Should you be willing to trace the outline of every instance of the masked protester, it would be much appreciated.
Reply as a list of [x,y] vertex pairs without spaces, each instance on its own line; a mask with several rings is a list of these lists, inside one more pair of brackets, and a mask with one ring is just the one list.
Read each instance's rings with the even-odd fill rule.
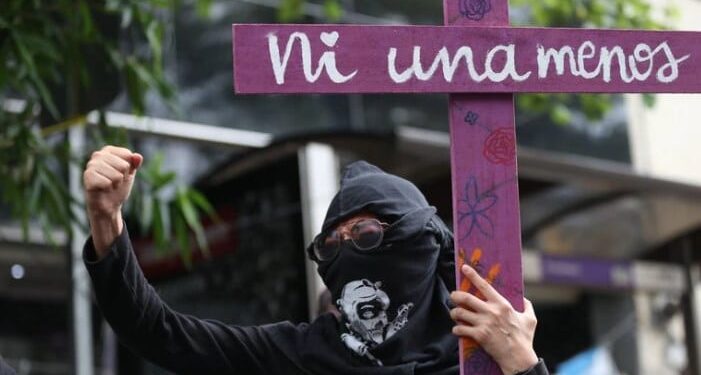
[[[532,312],[518,313],[474,272],[465,273],[478,286],[482,285],[488,300],[473,301],[470,295],[448,292],[454,283],[452,235],[417,188],[408,181],[386,173],[363,161],[346,167],[339,191],[330,205],[322,230],[307,250],[328,288],[340,314],[324,314],[310,324],[293,325],[289,322],[253,327],[241,327],[179,314],[163,303],[143,276],[137,264],[120,211],[143,159],[129,150],[109,146],[94,154],[84,173],[87,203],[92,235],[85,247],[84,256],[100,308],[122,342],[137,353],[163,367],[180,374],[344,374],[355,375],[458,374],[458,336],[474,337],[497,361],[505,373],[535,375],[548,374],[533,352],[532,339],[536,322]],[[450,297],[459,306],[450,311]],[[471,334],[474,328],[483,334]],[[503,333],[491,335],[490,330]]]

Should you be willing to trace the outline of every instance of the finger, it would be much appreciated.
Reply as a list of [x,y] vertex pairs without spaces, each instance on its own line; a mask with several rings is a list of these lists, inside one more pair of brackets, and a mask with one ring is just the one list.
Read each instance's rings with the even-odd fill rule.
[[483,337],[481,336],[480,331],[476,328],[471,326],[465,325],[457,325],[452,328],[453,334],[460,337],[468,337],[474,340],[479,343],[483,341]]
[[89,169],[94,171],[109,179],[114,183],[118,183],[124,180],[125,174],[116,169],[108,164],[102,159],[97,159],[99,160],[94,160],[89,163]]
[[489,311],[488,306],[486,302],[481,300],[475,296],[469,293],[456,291],[456,292],[451,293],[451,299],[454,303],[460,307],[469,309],[474,311],[481,312],[485,312]]
[[455,321],[465,323],[471,325],[475,325],[478,320],[478,316],[475,312],[462,308],[456,308],[452,310],[451,309],[450,314],[451,318]]
[[484,279],[480,276],[474,268],[465,265],[462,267],[462,271],[466,278],[468,278],[481,294],[487,298],[487,300],[497,301],[501,301],[505,299]]
[[84,178],[84,185],[86,190],[89,191],[104,190],[112,187],[112,181],[108,178],[98,173],[95,170],[85,171]]
[[117,156],[109,153],[105,153],[101,155],[99,160],[104,161],[108,165],[112,167],[117,170],[123,174],[129,173],[131,169],[131,165],[130,162]]
[[129,149],[121,147],[118,147],[109,145],[104,147],[99,151],[112,154],[117,156],[127,161],[129,161],[131,157],[133,154]]

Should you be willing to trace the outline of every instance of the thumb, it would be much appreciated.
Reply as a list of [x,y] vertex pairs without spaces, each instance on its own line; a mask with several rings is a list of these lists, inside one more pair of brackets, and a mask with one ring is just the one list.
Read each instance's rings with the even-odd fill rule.
[[140,168],[143,163],[144,158],[141,154],[137,153],[133,153],[131,156],[131,160],[130,161],[131,167],[130,174],[135,174],[136,171]]

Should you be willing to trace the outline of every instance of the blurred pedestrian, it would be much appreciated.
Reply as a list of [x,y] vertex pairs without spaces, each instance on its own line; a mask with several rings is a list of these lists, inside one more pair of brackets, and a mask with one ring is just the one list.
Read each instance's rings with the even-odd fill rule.
[[321,232],[307,249],[340,312],[340,319],[333,314],[324,314],[311,323],[294,324],[286,322],[254,327],[242,327],[180,314],[170,309],[147,282],[137,264],[127,230],[122,220],[121,209],[129,194],[143,157],[126,149],[108,146],[93,154],[83,175],[92,237],[86,243],[84,255],[100,308],[122,342],[140,355],[172,371],[187,374],[345,374],[371,375],[398,374],[456,374],[458,370],[458,337],[471,337],[495,360],[505,374],[547,374],[532,348],[536,319],[529,301],[525,312],[520,313],[471,268],[465,267],[462,272],[484,296],[484,300],[463,292],[448,293],[454,284],[453,236],[414,184],[364,162],[357,162],[346,168],[340,189],[330,205]]
[[4,360],[2,356],[0,356],[0,375],[16,375],[16,374],[15,370],[8,365]]

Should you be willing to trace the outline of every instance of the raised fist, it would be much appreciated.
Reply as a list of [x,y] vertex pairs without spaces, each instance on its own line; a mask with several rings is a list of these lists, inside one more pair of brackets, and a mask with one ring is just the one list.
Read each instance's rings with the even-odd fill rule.
[[142,156],[124,148],[107,146],[93,153],[87,165],[83,176],[86,195],[86,203],[90,215],[102,215],[111,216],[121,209],[122,205],[128,197],[134,181],[134,177],[143,160]]
[[111,146],[107,146],[93,153],[87,165],[83,176],[87,209],[94,241],[98,253],[113,240],[115,236],[122,232],[122,224],[121,209],[123,204],[129,196],[136,173],[143,161],[143,157],[137,153],[132,153],[129,149]]

